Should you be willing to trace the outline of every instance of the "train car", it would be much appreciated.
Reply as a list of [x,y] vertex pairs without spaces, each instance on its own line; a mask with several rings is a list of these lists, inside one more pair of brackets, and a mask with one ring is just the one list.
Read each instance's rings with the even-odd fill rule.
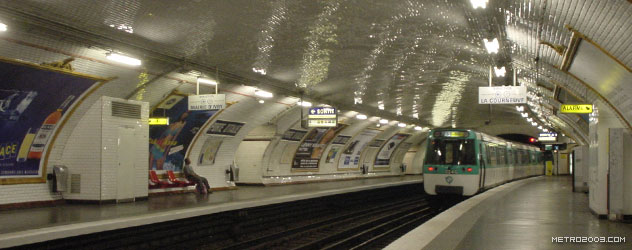
[[542,154],[539,148],[531,145],[513,142],[468,129],[436,129],[429,132],[428,145],[423,167],[424,189],[429,195],[446,194],[453,194],[467,196],[471,196],[485,189],[517,179],[544,174],[544,167],[542,163]]

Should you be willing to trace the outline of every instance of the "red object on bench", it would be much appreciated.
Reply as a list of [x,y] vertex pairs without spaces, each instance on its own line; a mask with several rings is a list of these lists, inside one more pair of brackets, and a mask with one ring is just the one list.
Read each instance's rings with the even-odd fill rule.
[[183,187],[195,185],[195,183],[187,180],[183,180],[177,179],[173,171],[169,170],[168,169],[167,174],[168,178],[170,182],[176,184],[181,187]]
[[163,188],[174,187],[175,185],[176,184],[172,184],[166,181],[161,181],[154,170],[150,170],[150,187],[157,188]]

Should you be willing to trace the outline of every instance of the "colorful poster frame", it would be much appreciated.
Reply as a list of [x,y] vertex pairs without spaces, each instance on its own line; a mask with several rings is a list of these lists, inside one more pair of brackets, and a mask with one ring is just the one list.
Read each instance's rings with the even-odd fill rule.
[[338,163],[337,168],[339,170],[355,170],[359,169],[361,155],[364,150],[369,144],[381,131],[373,129],[364,129],[353,138],[352,138],[351,142],[347,144],[345,148],[341,153]]
[[110,79],[73,72],[67,70],[45,66],[4,58],[0,58],[0,132],[0,161],[0,185],[39,183],[46,183],[48,158],[59,133],[80,104],[90,95]]
[[398,134],[393,135],[385,144],[383,144],[376,156],[374,164],[374,168],[385,168],[389,167],[391,158],[394,152],[402,142],[406,140],[410,135],[408,134]]
[[299,145],[294,155],[291,167],[292,171],[313,171],[318,169],[319,163],[322,155],[328,144],[336,137],[338,133],[348,125],[339,123],[336,127],[330,128],[315,128],[311,130]]

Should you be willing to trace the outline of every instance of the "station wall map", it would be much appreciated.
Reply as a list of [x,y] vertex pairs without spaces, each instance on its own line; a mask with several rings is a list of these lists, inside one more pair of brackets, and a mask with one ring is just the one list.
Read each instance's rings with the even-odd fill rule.
[[149,170],[166,170],[181,171],[184,162],[184,158],[188,148],[193,138],[201,128],[217,111],[213,110],[197,111],[188,111],[188,96],[180,99],[173,105],[163,110],[166,115],[169,119],[169,126],[150,126],[149,158]]
[[292,170],[309,169],[318,169],[319,161],[326,147],[329,143],[346,125],[342,124],[338,124],[336,127],[330,128],[315,128],[310,131],[297,149],[292,162]]
[[82,94],[102,80],[76,74],[54,71],[38,66],[1,59],[0,64],[0,184],[11,184],[45,182],[46,168],[42,161],[46,154],[45,150],[52,139],[56,130],[68,116],[69,110]]

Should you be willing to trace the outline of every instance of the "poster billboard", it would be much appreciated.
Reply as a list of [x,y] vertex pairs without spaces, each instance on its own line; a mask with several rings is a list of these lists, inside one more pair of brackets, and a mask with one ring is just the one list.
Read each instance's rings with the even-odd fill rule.
[[376,157],[374,167],[388,167],[390,163],[390,160],[392,156],[394,151],[405,139],[410,136],[407,134],[395,134],[384,144],[378,153]]
[[381,131],[373,129],[365,129],[353,138],[349,144],[345,148],[342,152],[338,164],[338,169],[358,169],[360,164],[359,162],[361,154],[366,146],[368,146],[371,141]]
[[12,184],[45,182],[46,166],[45,162],[49,144],[54,142],[57,132],[64,124],[66,119],[72,112],[73,104],[80,100],[80,96],[88,91],[93,86],[100,86],[99,81],[103,82],[103,79],[50,69],[36,65],[0,59],[0,184]]
[[169,126],[150,126],[149,134],[150,138],[149,145],[149,155],[150,153],[149,166],[149,170],[164,170],[181,171],[183,164],[185,155],[190,144],[196,134],[202,127],[217,111],[210,110],[200,111],[192,111],[188,110],[188,99],[185,95],[184,98],[178,98],[176,102],[171,105],[164,108],[161,113],[165,114],[169,119]]
[[297,149],[292,162],[292,169],[295,170],[307,169],[312,170],[318,168],[319,161],[326,147],[332,140],[346,125],[342,124],[338,124],[338,126],[331,128],[315,128],[310,131]]

